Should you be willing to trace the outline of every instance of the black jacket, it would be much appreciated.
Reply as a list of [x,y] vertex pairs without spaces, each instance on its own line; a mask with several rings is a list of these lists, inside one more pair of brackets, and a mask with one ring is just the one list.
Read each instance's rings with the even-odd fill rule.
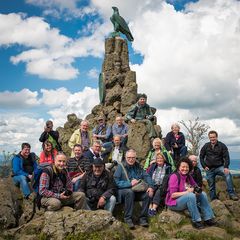
[[88,204],[92,210],[96,209],[98,201],[101,196],[108,200],[112,195],[115,195],[116,187],[113,177],[110,173],[105,170],[104,170],[101,176],[100,177],[96,177],[93,173],[92,171],[86,174],[84,178],[80,180],[80,191],[85,193],[87,198],[88,198]]
[[[183,133],[181,132],[178,133],[179,137],[178,141],[174,136],[173,132],[169,132],[166,136],[165,141],[165,146],[168,151],[169,151],[173,149],[174,151],[179,149],[180,151],[181,147],[185,146],[185,137]],[[178,147],[176,150],[176,148],[172,148],[175,143],[177,143]]]
[[43,143],[47,140],[48,140],[48,136],[51,135],[52,138],[56,141],[57,145],[57,149],[58,151],[62,151],[62,149],[60,143],[58,142],[59,136],[59,132],[57,131],[52,130],[49,132],[44,131],[41,135],[39,139],[39,141]]
[[193,168],[193,170],[190,174],[193,178],[194,179],[198,186],[202,188],[203,184],[201,170],[200,171],[199,166],[198,168],[197,166]]
[[218,140],[213,149],[210,142],[206,143],[202,148],[200,152],[200,161],[203,168],[207,167],[211,169],[212,168],[216,168],[222,166],[224,166],[224,168],[228,168],[230,163],[230,161],[228,149],[225,144],[219,141]]

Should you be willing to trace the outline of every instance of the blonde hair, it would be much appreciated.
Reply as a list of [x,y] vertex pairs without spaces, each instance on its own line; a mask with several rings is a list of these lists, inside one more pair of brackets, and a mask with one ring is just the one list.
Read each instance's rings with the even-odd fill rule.
[[152,143],[153,147],[155,144],[156,143],[160,143],[162,147],[162,142],[160,138],[155,138]]
[[166,161],[166,159],[163,153],[161,152],[160,152],[156,154],[156,161],[158,157],[162,157],[164,160],[165,163]]

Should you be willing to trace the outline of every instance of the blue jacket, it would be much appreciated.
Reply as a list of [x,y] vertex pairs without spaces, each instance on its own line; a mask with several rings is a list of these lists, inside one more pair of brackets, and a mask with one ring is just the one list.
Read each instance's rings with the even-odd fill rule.
[[139,180],[140,179],[144,180],[149,186],[153,188],[154,184],[151,178],[148,173],[144,171],[144,170],[140,165],[140,164],[136,162],[133,166],[128,165],[125,161],[123,164],[125,168],[128,175],[129,180],[128,181],[125,173],[121,165],[119,164],[114,174],[114,178],[117,186],[119,189],[127,188],[131,188],[132,187],[131,182],[131,180],[135,179]]
[[[23,159],[21,155],[20,156],[20,152],[19,154],[15,155],[13,159],[12,160],[12,168],[13,176],[18,176],[22,175],[27,176],[30,174],[24,170],[23,165]],[[35,153],[30,153],[29,157],[30,157],[33,163],[33,168],[34,170],[32,174],[37,172],[37,164],[35,156],[36,156]]]

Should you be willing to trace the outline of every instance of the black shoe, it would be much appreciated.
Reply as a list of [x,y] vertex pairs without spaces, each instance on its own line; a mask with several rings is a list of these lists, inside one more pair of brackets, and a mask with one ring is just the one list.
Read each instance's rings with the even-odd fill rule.
[[130,220],[126,220],[125,222],[128,226],[129,228],[133,230],[134,228],[135,230],[135,225],[133,223],[131,219]]
[[230,194],[230,199],[234,201],[238,201],[239,199],[237,195],[236,194],[232,194],[231,196]]
[[204,224],[208,226],[215,226],[216,224],[215,220],[214,219],[211,219],[204,221]]
[[140,226],[144,227],[148,227],[149,225],[146,219],[140,219],[139,224]]
[[203,229],[204,227],[204,225],[200,222],[192,222],[192,226],[197,229]]

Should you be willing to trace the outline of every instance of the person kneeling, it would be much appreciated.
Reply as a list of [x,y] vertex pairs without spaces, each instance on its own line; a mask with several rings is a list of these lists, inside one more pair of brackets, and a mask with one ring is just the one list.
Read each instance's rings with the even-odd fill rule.
[[[179,160],[177,164],[177,173],[172,174],[169,179],[166,200],[165,202],[169,209],[175,211],[181,211],[187,208],[190,213],[192,219],[192,223],[193,227],[200,229],[204,227],[200,213],[202,213],[203,218],[205,225],[211,226],[215,225],[214,216],[212,209],[208,201],[206,193],[201,190],[196,184],[190,173],[193,167],[191,161],[186,157]],[[200,212],[199,212],[198,206],[200,209]]]
[[93,160],[92,171],[88,172],[81,180],[80,185],[80,191],[85,193],[87,198],[87,204],[90,210],[104,209],[108,211],[112,212],[115,206],[116,202],[116,197],[114,196],[115,190],[116,189],[112,175],[107,171],[105,169],[105,165],[102,159],[101,158],[97,158]]
[[55,161],[53,165],[49,167],[48,171],[43,171],[40,178],[39,193],[41,197],[41,206],[46,207],[47,210],[51,211],[55,211],[59,210],[63,206],[71,206],[73,205],[75,209],[86,209],[86,201],[85,194],[81,192],[73,192],[73,186],[70,178],[67,173],[66,169],[66,163],[67,159],[65,153],[60,152],[55,156]]

